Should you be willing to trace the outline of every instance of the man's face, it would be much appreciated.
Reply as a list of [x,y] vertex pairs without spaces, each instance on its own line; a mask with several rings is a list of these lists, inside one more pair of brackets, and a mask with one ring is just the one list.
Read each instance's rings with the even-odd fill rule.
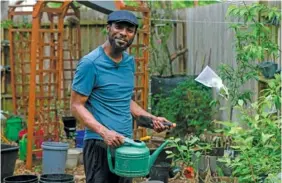
[[132,43],[134,39],[136,32],[136,27],[133,25],[129,23],[125,22],[116,22],[109,25],[107,27],[109,41],[111,45],[115,50],[120,51],[125,51]]

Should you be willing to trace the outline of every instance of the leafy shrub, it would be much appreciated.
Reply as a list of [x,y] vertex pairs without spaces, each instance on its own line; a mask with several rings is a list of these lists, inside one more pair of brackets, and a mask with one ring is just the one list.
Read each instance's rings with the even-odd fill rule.
[[[232,137],[234,145],[232,148],[236,149],[241,153],[234,159],[227,157],[224,158],[220,161],[226,162],[233,170],[233,175],[239,178],[239,182],[250,183],[263,182],[263,178],[267,182],[280,182],[277,176],[281,171],[281,113],[280,109],[281,105],[281,76],[276,74],[276,78],[268,82],[268,88],[262,91],[258,102],[252,103],[250,107],[244,104],[243,100],[239,100],[237,107],[241,113],[240,118],[248,127],[244,129],[235,123],[221,122],[227,127],[226,134]],[[265,108],[271,108],[274,104],[276,107],[276,111],[270,111]]]
[[192,132],[199,134],[210,125],[212,112],[210,104],[212,101],[212,94],[210,89],[194,81],[194,79],[188,78],[188,79],[178,84],[178,86],[169,93],[171,94],[167,97],[161,94],[154,96],[153,101],[155,108],[153,114],[160,116],[165,116],[169,120],[173,122],[177,123],[177,127],[173,131],[172,133],[177,136],[185,136],[188,132],[189,134],[192,127]]

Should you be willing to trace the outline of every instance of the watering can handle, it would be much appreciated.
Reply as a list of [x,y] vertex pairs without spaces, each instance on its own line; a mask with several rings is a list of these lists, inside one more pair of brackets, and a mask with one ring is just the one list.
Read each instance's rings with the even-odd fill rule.
[[134,140],[126,137],[125,139],[124,137],[124,144],[127,145],[131,145],[137,147],[144,147],[143,143],[139,142],[135,142]]
[[115,171],[113,167],[112,158],[110,147],[107,147],[107,154],[108,154],[107,156],[108,160],[108,164],[109,168],[112,173],[115,173]]

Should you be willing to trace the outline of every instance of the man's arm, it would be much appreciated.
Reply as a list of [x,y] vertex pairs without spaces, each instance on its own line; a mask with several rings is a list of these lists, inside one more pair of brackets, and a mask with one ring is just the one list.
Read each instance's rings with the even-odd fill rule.
[[99,134],[104,139],[105,143],[109,145],[110,146],[118,146],[122,144],[123,142],[123,136],[119,134],[114,131],[109,130],[97,121],[89,111],[85,108],[85,104],[88,99],[88,97],[80,94],[72,90],[71,95],[71,111],[75,118],[86,126],[93,131]]
[[167,118],[161,117],[157,117],[149,113],[138,105],[135,101],[131,100],[130,108],[131,112],[134,117],[145,116],[150,117],[152,119],[154,127],[154,130],[157,132],[161,132],[163,131],[168,128],[166,127],[161,123],[169,120],[165,119]]
[[135,102],[136,101],[131,100],[130,108],[131,112],[134,117],[145,116],[152,118],[156,118],[157,117],[151,114],[146,111]]

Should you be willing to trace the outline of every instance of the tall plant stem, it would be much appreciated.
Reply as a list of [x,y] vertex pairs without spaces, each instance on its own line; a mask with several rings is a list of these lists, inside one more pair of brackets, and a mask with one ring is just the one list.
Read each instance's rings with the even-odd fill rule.
[[248,155],[247,154],[247,159],[250,166],[251,174],[252,172],[252,178],[254,183],[256,182],[256,178],[254,176],[254,172],[253,167],[250,160]]

